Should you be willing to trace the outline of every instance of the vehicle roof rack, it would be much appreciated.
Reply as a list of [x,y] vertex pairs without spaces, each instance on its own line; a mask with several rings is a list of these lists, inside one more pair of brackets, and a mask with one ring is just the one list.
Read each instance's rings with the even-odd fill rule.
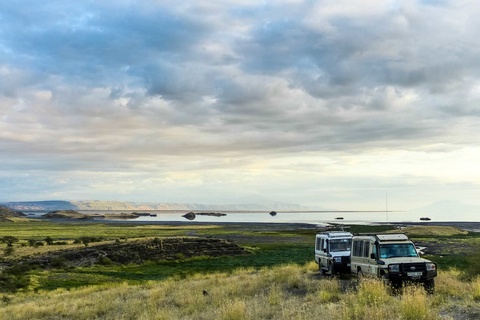
[[329,230],[329,231],[318,232],[317,234],[324,234],[331,238],[340,237],[352,236],[352,234],[351,233],[347,231],[342,231],[338,230],[333,231]]
[[371,236],[382,242],[394,241],[405,240],[409,240],[408,236],[404,233],[357,233],[359,234],[355,234],[355,236]]

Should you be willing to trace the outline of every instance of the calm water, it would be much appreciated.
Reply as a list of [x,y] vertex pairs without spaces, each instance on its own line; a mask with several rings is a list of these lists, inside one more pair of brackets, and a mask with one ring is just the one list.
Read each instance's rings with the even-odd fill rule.
[[[227,214],[221,217],[197,215],[194,220],[188,220],[181,216],[188,212],[180,209],[179,211],[138,211],[154,214],[157,216],[144,216],[126,221],[151,222],[187,222],[191,223],[204,222],[227,222],[280,223],[305,223],[312,224],[345,223],[350,224],[354,223],[417,222],[421,222],[420,218],[425,216],[418,213],[410,212],[391,212],[355,211],[341,212],[337,211],[295,212],[283,212],[279,211],[275,216],[271,216],[269,212],[261,211],[250,211],[246,212],[230,211],[214,211]],[[451,221],[478,221],[479,214],[474,216],[457,214],[455,215],[435,215],[429,216],[432,222]],[[119,213],[129,213],[132,211],[78,211],[84,213]],[[44,214],[45,212],[30,213],[32,217]],[[205,212],[203,211],[192,211],[195,212]]]

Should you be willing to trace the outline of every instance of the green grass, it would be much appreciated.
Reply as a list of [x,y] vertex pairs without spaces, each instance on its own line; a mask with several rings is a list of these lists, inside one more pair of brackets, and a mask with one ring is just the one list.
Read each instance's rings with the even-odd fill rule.
[[225,257],[199,257],[191,259],[157,262],[148,262],[141,265],[112,265],[106,266],[98,265],[87,268],[76,268],[68,270],[59,269],[50,271],[34,270],[29,273],[36,279],[34,286],[29,286],[29,290],[52,290],[60,288],[68,289],[88,285],[98,285],[116,282],[138,283],[149,280],[160,280],[170,277],[182,278],[199,273],[207,274],[209,273],[232,272],[237,269],[252,268],[257,269],[290,263],[301,264],[307,263],[313,259],[313,252],[310,245],[301,244],[299,245],[284,245],[280,247],[276,245],[261,245],[251,250],[249,255]]
[[178,235],[183,235],[190,230],[196,230],[209,229],[201,226],[165,226],[141,225],[117,223],[77,222],[59,223],[30,220],[32,221],[9,223],[0,223],[0,237],[12,235],[20,239],[40,238],[51,237],[55,239],[73,239],[86,236],[95,237],[113,238],[122,237],[128,238],[137,237],[152,237]]

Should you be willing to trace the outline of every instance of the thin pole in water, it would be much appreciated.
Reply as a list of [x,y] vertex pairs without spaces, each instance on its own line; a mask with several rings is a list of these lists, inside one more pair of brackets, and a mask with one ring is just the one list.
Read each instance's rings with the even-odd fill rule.
[[386,210],[385,208],[386,216],[386,220],[388,223],[388,193],[386,193],[385,196],[385,204]]

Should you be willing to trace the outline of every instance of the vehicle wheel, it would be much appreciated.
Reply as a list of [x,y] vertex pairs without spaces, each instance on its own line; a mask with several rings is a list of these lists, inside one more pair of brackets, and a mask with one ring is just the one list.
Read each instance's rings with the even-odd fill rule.
[[[360,267],[358,267],[356,273],[356,277],[354,277],[354,281],[352,282],[355,290],[357,290],[362,281],[362,279],[364,275]],[[352,273],[353,275],[353,272]]]
[[322,268],[322,263],[321,265],[320,261],[318,261],[318,270],[320,270],[320,274],[323,276],[324,276],[326,272],[324,268]]
[[428,294],[433,294],[435,290],[435,283],[434,279],[430,279],[425,282],[424,283],[424,287]]
[[357,277],[359,278],[363,278],[364,274],[361,268],[359,267],[357,271]]
[[331,264],[330,270],[332,277],[336,275],[337,271],[336,272],[335,265],[333,264]]

